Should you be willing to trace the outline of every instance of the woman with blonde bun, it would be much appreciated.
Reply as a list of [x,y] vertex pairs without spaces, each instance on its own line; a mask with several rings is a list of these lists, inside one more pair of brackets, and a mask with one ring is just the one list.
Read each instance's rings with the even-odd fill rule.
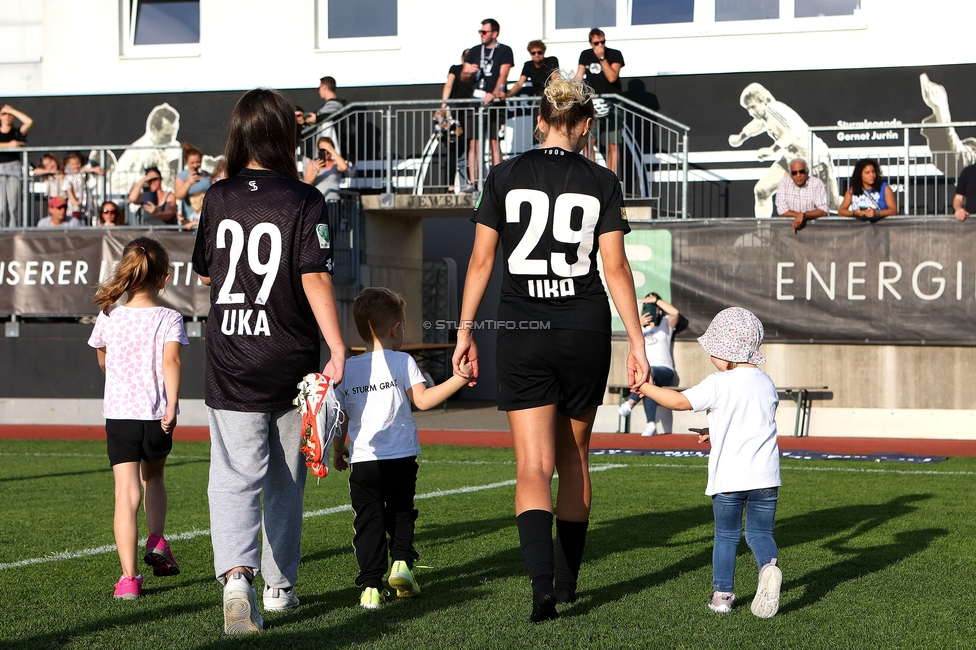
[[[626,364],[635,388],[647,381],[649,375],[631,270],[624,251],[624,235],[630,230],[622,210],[620,183],[614,174],[578,155],[586,142],[594,115],[591,88],[562,74],[546,84],[537,124],[542,146],[493,167],[472,220],[476,223],[475,240],[466,278],[453,370],[473,384],[478,376],[478,349],[473,339],[474,322],[491,276],[497,247],[502,246],[505,266],[497,322],[516,324],[519,328],[499,330],[496,351],[499,410],[507,411],[516,457],[516,518],[522,553],[533,589],[532,623],[557,618],[556,604],[574,602],[589,518],[591,491],[588,470],[588,446],[597,406],[602,403],[611,360],[611,312],[597,266],[597,252],[601,257],[607,286],[631,342]],[[556,469],[560,478],[556,500],[556,536],[554,549],[552,479]],[[469,374],[461,370],[465,360],[473,365]]]

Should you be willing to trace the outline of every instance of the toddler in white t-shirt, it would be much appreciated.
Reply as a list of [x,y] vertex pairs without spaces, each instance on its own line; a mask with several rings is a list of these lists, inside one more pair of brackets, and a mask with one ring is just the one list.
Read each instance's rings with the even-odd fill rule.
[[[415,457],[421,452],[416,424],[411,414],[410,402],[423,411],[435,407],[468,383],[468,379],[454,375],[438,386],[427,388],[424,377],[412,356],[399,350],[403,343],[404,299],[390,289],[370,287],[363,290],[354,302],[353,311],[357,329],[366,344],[366,353],[346,360],[343,382],[336,388],[337,397],[346,416],[343,434],[333,441],[334,468],[341,472],[351,466],[350,493],[354,515],[354,549],[360,568],[355,584],[362,589],[360,606],[376,610],[384,601],[383,576],[387,570],[387,552],[392,561],[388,582],[401,598],[418,597],[421,592],[412,571],[414,561],[420,556],[413,546],[414,524],[418,514],[414,502],[418,464]],[[471,364],[463,363],[461,371],[471,376]],[[346,445],[347,433],[351,443],[351,451]]]
[[746,515],[745,537],[760,567],[758,588],[751,607],[752,613],[761,618],[770,618],[778,611],[782,574],[778,564],[778,550],[772,534],[779,488],[781,484],[775,416],[779,400],[774,382],[756,366],[766,361],[758,349],[763,341],[763,325],[754,314],[744,308],[732,307],[718,313],[698,341],[720,372],[711,374],[700,383],[682,393],[650,384],[641,386],[642,394],[673,410],[706,411],[709,427],[699,431],[699,442],[711,442],[706,493],[712,497],[715,526],[713,560],[713,591],[709,608],[718,613],[730,612],[734,602],[733,583],[737,547],[741,537],[743,509]]

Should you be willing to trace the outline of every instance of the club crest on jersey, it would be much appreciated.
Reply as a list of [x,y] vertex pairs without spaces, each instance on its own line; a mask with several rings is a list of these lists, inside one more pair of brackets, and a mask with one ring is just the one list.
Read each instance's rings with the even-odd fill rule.
[[320,249],[325,249],[331,247],[328,224],[318,224],[316,227],[316,234],[318,238]]
[[251,188],[250,191],[255,192],[253,191],[258,191],[258,187],[256,181],[252,180],[248,182],[249,187]]
[[624,222],[628,220],[627,212],[625,207],[621,207],[621,218]]
[[558,279],[560,280],[549,279],[529,280],[527,284],[527,289],[529,297],[542,298],[554,298],[571,296],[575,295],[575,287],[573,278]]

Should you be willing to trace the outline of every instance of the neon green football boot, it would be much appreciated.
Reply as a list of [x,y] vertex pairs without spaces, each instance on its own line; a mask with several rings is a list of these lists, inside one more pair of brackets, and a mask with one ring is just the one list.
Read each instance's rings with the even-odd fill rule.
[[396,589],[398,598],[411,598],[420,596],[421,590],[411,570],[405,561],[394,561],[388,581],[391,588]]

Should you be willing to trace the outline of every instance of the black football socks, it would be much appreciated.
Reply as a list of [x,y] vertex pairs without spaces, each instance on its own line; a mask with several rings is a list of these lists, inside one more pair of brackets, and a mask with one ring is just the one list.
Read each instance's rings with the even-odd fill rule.
[[589,521],[577,522],[563,520],[556,518],[555,566],[555,591],[558,603],[575,603],[577,582],[582,560]]
[[530,621],[536,623],[559,617],[555,607],[556,601],[553,583],[554,567],[555,563],[552,536],[553,514],[547,511],[541,510],[527,510],[516,517],[522,555],[528,572],[533,591],[533,606]]

